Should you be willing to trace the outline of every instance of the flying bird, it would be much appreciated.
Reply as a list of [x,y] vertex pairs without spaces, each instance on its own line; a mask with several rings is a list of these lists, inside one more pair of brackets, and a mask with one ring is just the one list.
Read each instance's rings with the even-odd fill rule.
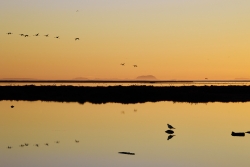
[[24,37],[28,37],[30,35],[24,35]]
[[175,135],[169,135],[167,139],[168,140],[172,139]]
[[33,36],[39,36],[39,33],[38,33]]
[[175,129],[172,125],[168,124],[167,125],[169,129]]

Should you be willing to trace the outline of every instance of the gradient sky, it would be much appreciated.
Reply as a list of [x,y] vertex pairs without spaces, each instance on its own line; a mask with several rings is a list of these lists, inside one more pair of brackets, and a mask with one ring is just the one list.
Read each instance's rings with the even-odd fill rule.
[[[1,0],[0,5],[0,78],[25,78],[48,79],[72,79],[78,77],[109,79],[133,79],[141,75],[153,75],[158,79],[223,79],[250,78],[249,54],[250,50],[250,1],[246,0],[149,0],[44,0],[13,0],[5,1]],[[29,38],[20,37],[20,33],[29,34]],[[37,37],[32,36],[37,33],[41,35]],[[43,35],[49,34],[48,39]],[[76,36],[81,40],[75,41]],[[10,31],[13,35],[6,35]],[[60,39],[53,38],[60,35]],[[120,66],[123,62],[126,66]],[[138,67],[134,68],[135,63]]]

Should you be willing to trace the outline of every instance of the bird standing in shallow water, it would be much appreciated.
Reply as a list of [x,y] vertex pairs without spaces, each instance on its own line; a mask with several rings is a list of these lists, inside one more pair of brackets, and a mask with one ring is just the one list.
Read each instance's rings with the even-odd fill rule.
[[173,134],[175,132],[172,130],[166,130],[165,132],[169,134]]
[[168,124],[167,125],[169,129],[175,129],[172,125]]

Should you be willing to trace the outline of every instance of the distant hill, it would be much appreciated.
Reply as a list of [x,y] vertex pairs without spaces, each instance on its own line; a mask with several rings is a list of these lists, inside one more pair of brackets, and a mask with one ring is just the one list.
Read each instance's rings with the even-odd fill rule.
[[135,79],[140,80],[157,80],[157,78],[155,76],[151,75],[147,75],[143,76],[139,76]]
[[80,77],[76,77],[78,78],[74,78],[73,80],[88,80],[88,78]]

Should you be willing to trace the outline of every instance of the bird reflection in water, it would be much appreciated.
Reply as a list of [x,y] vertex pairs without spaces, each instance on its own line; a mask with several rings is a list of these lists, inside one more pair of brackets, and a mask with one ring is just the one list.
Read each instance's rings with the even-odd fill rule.
[[169,135],[167,139],[168,140],[172,139],[175,135]]

